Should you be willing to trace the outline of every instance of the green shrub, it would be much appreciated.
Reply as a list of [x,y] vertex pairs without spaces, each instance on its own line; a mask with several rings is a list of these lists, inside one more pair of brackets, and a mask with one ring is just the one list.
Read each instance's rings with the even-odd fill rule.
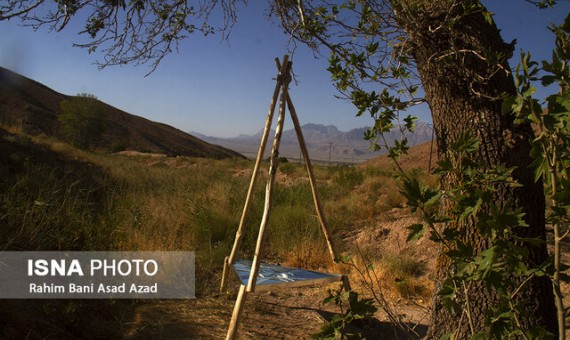
[[95,96],[87,94],[82,94],[67,100],[63,100],[60,105],[61,112],[57,116],[60,123],[61,132],[65,139],[80,149],[89,149],[90,145],[100,137],[104,129],[105,113],[103,105]]
[[363,171],[354,167],[346,166],[338,166],[336,172],[336,174],[334,178],[334,182],[342,187],[346,189],[351,189],[363,183],[365,177]]
[[279,172],[289,175],[290,175],[294,174],[298,166],[298,165],[288,162],[284,162],[286,163],[280,163],[279,166]]

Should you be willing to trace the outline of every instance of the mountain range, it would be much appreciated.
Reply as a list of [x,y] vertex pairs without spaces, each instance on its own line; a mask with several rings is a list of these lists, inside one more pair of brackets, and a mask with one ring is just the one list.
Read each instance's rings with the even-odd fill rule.
[[[112,152],[126,150],[165,154],[171,156],[183,156],[217,158],[236,157],[247,157],[254,158],[257,154],[263,130],[253,135],[241,135],[231,138],[223,138],[207,136],[196,132],[187,133],[168,125],[143,118],[123,111],[103,102],[106,117],[105,126],[102,138],[93,145],[97,151]],[[60,124],[57,118],[61,101],[72,98],[35,81],[4,68],[0,67],[0,127],[10,128],[31,135],[44,135],[60,138]],[[312,160],[316,162],[359,163],[378,156],[384,153],[371,150],[369,141],[364,140],[364,133],[369,128],[363,127],[344,132],[332,125],[307,124],[302,126],[303,134]],[[299,161],[301,154],[296,134],[292,128],[283,132],[280,149],[280,156]],[[421,144],[432,139],[432,128],[426,123],[418,123],[413,134],[406,135],[410,146]],[[385,136],[390,145],[400,138],[400,132],[396,128]],[[269,156],[274,131],[272,131],[266,148],[265,157]]]
[[[371,142],[364,139],[364,134],[370,128],[366,127],[353,129],[345,132],[332,125],[306,124],[302,126],[303,134],[311,159],[317,162],[325,163],[329,162],[340,163],[359,163],[386,153],[386,150],[375,151],[371,149]],[[252,158],[256,156],[258,152],[263,130],[253,135],[241,135],[231,138],[224,138],[208,136],[197,132],[190,133],[208,142],[230,148],[248,157]],[[280,156],[293,160],[299,160],[301,156],[297,136],[294,129],[283,131],[280,147]],[[416,124],[415,133],[403,135],[408,139],[409,146],[422,144],[432,139],[432,129],[429,124],[421,122]],[[394,129],[389,133],[385,135],[388,144],[393,145],[395,140],[399,140],[401,136],[399,129]],[[265,156],[268,157],[270,153],[272,140],[276,131],[272,130],[265,151]]]
[[[244,157],[238,153],[232,150],[208,143],[187,133],[168,125],[156,122],[125,112],[110,105],[102,103],[106,116],[103,135],[94,145],[96,150],[107,152],[126,150],[165,154],[171,156],[184,156],[214,158]],[[4,68],[0,67],[0,127],[10,128],[31,135],[45,134],[60,139],[60,124],[57,118],[61,102],[72,97],[57,92],[40,83]]]

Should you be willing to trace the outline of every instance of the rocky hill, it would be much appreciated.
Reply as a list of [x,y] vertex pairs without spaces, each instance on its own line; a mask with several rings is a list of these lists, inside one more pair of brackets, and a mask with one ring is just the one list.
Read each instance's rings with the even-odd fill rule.
[[[171,156],[185,156],[215,158],[242,157],[239,153],[220,146],[211,144],[182,131],[168,125],[156,122],[125,112],[107,104],[103,103],[106,114],[105,128],[101,140],[94,145],[97,150],[109,152],[123,150],[130,150],[165,154]],[[71,97],[57,92],[44,85],[4,68],[0,67],[0,126],[8,127],[32,135],[44,134],[50,136],[59,137],[59,123],[57,119],[57,115],[60,109],[60,102]]]
[[[345,132],[332,125],[306,124],[301,127],[312,160],[325,163],[329,161],[336,163],[360,163],[383,154],[385,150],[379,152],[371,150],[369,141],[364,140],[364,133],[369,128],[365,127],[350,130]],[[242,135],[232,138],[221,138],[208,136],[193,132],[192,133],[209,142],[231,148],[249,157],[255,157],[259,148],[262,131],[252,135]],[[300,156],[300,150],[295,130],[291,129],[283,132],[280,149],[280,155],[293,160],[298,160]],[[410,146],[418,145],[431,140],[432,136],[432,128],[426,123],[418,123],[414,133],[406,135]],[[388,143],[392,144],[401,137],[399,130],[395,129],[386,136]],[[269,156],[274,131],[272,131],[266,150],[265,156]]]

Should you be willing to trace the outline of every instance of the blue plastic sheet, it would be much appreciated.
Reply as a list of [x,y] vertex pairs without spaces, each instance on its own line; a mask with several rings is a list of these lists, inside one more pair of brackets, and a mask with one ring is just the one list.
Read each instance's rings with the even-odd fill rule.
[[[308,285],[329,282],[339,281],[342,279],[342,275],[325,273],[301,269],[261,263],[256,283],[256,287],[275,285],[288,285],[295,286]],[[249,278],[252,266],[252,261],[244,260],[237,260],[234,265],[234,269],[239,279],[243,285],[248,286]]]

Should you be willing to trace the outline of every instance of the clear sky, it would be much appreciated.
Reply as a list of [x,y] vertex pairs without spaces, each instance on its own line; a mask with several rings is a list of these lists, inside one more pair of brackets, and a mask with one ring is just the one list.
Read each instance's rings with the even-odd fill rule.
[[[72,43],[82,41],[72,26],[82,24],[77,21],[61,33],[41,31],[35,32],[29,28],[21,27],[16,19],[0,23],[0,65],[38,81],[64,94],[89,93],[118,108],[154,121],[164,122],[185,131],[196,131],[211,136],[230,137],[240,134],[254,134],[263,127],[274,85],[276,70],[273,60],[287,52],[288,38],[277,23],[267,19],[267,2],[262,0],[250,0],[248,6],[238,8],[238,21],[227,43],[218,36],[202,37],[199,33],[184,42],[179,51],[166,57],[155,72],[145,78],[149,66],[137,66],[109,67],[99,71],[93,63],[98,56],[88,54],[86,50],[72,47]],[[293,60],[293,67],[299,83],[291,86],[290,92],[302,124],[308,123],[331,124],[344,131],[371,124],[370,118],[356,116],[351,103],[334,97],[337,92],[331,84],[325,59],[316,59],[306,47],[299,45]],[[522,0],[494,0],[483,2],[493,13],[506,43],[516,38],[518,42],[511,67],[516,65],[520,50],[530,51],[536,59],[549,58],[554,39],[546,27],[550,22],[561,23],[570,9],[570,4],[564,0],[553,10],[539,10]],[[430,119],[425,107],[415,111],[424,122]]]

